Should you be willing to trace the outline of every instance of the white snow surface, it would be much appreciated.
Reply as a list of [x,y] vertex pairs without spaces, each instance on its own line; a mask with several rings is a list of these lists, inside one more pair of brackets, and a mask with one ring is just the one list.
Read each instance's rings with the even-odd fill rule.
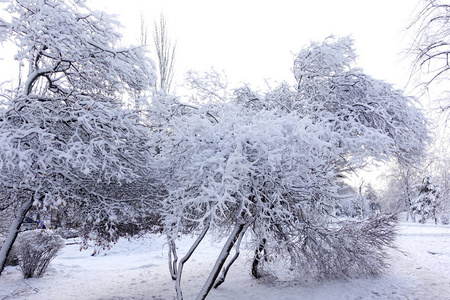
[[[445,300],[450,298],[450,226],[410,223],[402,222],[399,227],[399,233],[397,239],[398,250],[390,250],[390,268],[381,277],[350,280],[346,281],[336,280],[321,282],[311,282],[303,280],[289,281],[280,279],[272,283],[267,280],[254,280],[250,274],[250,265],[247,260],[251,255],[251,251],[241,251],[241,256],[231,269],[224,284],[210,292],[208,299],[275,299],[279,300],[310,299],[412,299],[422,300],[433,299]],[[0,279],[0,300],[13,299],[160,299],[175,299],[175,282],[171,280],[168,270],[167,251],[168,247],[163,236],[153,236],[140,239],[122,239],[110,250],[91,257],[93,249],[80,251],[78,244],[70,244],[73,240],[66,241],[68,244],[51,263],[43,278],[23,279],[19,267],[7,267]],[[210,271],[221,248],[221,243],[212,243],[210,238],[201,244],[184,268],[182,283],[184,299],[195,299]],[[178,249],[180,258],[186,252],[193,240],[189,238],[185,238],[178,242]]]

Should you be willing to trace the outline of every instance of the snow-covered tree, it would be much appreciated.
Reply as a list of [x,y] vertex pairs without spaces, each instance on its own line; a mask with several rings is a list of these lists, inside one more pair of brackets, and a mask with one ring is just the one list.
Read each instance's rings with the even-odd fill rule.
[[444,224],[448,224],[450,219],[450,174],[448,166],[449,162],[447,158],[440,158],[430,157],[429,175],[430,173],[434,186],[438,187],[439,195],[439,213],[441,220]]
[[322,43],[313,43],[299,53],[294,65],[294,73],[298,83],[299,100],[298,105],[305,115],[309,115],[322,121],[328,120],[331,130],[340,136],[341,141],[335,146],[344,148],[347,153],[345,159],[354,167],[367,163],[367,158],[372,158],[379,161],[385,161],[394,157],[403,162],[414,162],[424,152],[426,144],[429,140],[428,131],[425,118],[420,109],[416,108],[416,100],[412,97],[405,96],[402,91],[394,89],[392,85],[364,74],[361,69],[354,66],[356,57],[353,47],[353,42],[349,37],[337,39],[329,38]]
[[359,217],[357,218],[363,219],[371,215],[371,208],[370,210],[371,204],[371,200],[372,196],[369,194],[373,191],[368,191],[369,187],[371,188],[369,184],[366,188],[365,181],[361,180],[358,187],[358,193],[356,197],[354,197],[353,202],[354,216]]
[[433,179],[429,176],[425,177],[422,182],[422,183],[417,186],[418,194],[414,201],[411,209],[414,213],[419,215],[421,217],[419,222],[424,223],[431,218],[437,224],[438,215],[440,203],[440,191],[439,187],[435,184]]
[[367,211],[367,215],[371,215],[380,211],[381,207],[378,200],[378,196],[377,193],[370,183],[365,187],[364,193],[363,191],[363,196],[368,207]]
[[[236,239],[250,226],[262,239],[273,223],[279,222],[280,229],[291,222],[296,222],[292,215],[298,215],[303,211],[327,209],[323,206],[308,205],[311,198],[330,197],[335,193],[333,165],[329,162],[337,157],[332,151],[332,144],[328,140],[327,133],[307,119],[302,119],[294,113],[281,118],[273,111],[263,111],[252,117],[247,115],[240,106],[229,104],[222,107],[222,112],[218,116],[219,122],[212,122],[207,116],[194,114],[184,132],[179,132],[179,140],[175,140],[176,145],[186,142],[186,147],[175,147],[180,153],[174,153],[174,149],[169,149],[176,160],[171,173],[173,185],[168,189],[170,193],[164,208],[164,223],[173,236],[180,232],[191,232],[209,227],[217,231],[222,235],[232,233],[228,245],[231,249]],[[222,255],[219,259],[223,260],[227,257]]]
[[[384,247],[390,246],[394,238],[393,217],[379,216],[359,222],[339,222],[333,213],[340,200],[338,191],[342,178],[374,160],[383,161],[394,158],[404,162],[414,162],[423,152],[428,139],[426,124],[420,111],[413,106],[413,100],[385,83],[369,77],[353,66],[355,56],[351,39],[328,39],[322,44],[314,43],[299,53],[294,69],[298,84],[294,87],[285,84],[262,95],[246,87],[236,90],[233,97],[226,93],[219,97],[210,91],[211,84],[198,85],[202,97],[212,97],[215,101],[173,118],[173,125],[167,132],[162,155],[171,157],[168,185],[168,195],[163,204],[163,220],[167,234],[173,238],[179,233],[198,233],[199,236],[186,256],[181,259],[178,270],[177,283],[178,298],[182,298],[180,282],[183,265],[195,249],[208,230],[228,238],[207,281],[197,297],[203,300],[214,285],[218,286],[223,281],[229,266],[238,254],[240,242],[244,233],[248,233],[256,251],[252,273],[258,277],[263,273],[261,251],[286,261],[291,269],[302,275],[318,278],[352,277],[364,274],[377,274],[384,268]],[[234,246],[237,253],[225,267],[226,260]],[[225,274],[218,278],[222,268]]]
[[412,209],[413,202],[417,195],[417,191],[415,187],[419,181],[421,170],[419,165],[414,166],[405,164],[393,163],[385,175],[386,187],[383,192],[382,201],[386,210],[393,212],[406,212],[407,220],[410,219],[415,222],[415,215]]
[[77,211],[87,236],[104,244],[117,238],[117,224],[124,218],[133,218],[133,211],[140,210],[149,199],[153,198],[154,185],[151,179],[151,161],[155,147],[150,141],[148,129],[141,123],[136,115],[123,109],[122,96],[146,89],[155,82],[152,64],[139,47],[116,48],[120,37],[115,29],[116,21],[104,13],[90,10],[83,1],[43,0],[12,0],[7,10],[10,14],[10,20],[0,20],[0,36],[16,43],[18,50],[16,59],[29,70],[15,93],[16,97],[6,95],[0,111],[0,175],[2,188],[12,195],[10,199],[17,209],[16,216],[7,239],[0,252],[0,263],[2,268],[20,225],[28,210],[33,206],[39,209],[73,209]]
[[431,218],[436,222],[440,218],[443,223],[447,223],[448,214],[450,210],[448,198],[448,173],[447,162],[442,159],[434,157],[429,154],[427,161],[422,162],[423,165],[409,166],[398,164],[392,165],[388,173],[383,176],[386,178],[386,188],[383,193],[382,198],[383,203],[388,210],[399,212],[406,212],[407,220],[411,219],[415,223],[416,217],[420,217],[419,222],[425,222]]

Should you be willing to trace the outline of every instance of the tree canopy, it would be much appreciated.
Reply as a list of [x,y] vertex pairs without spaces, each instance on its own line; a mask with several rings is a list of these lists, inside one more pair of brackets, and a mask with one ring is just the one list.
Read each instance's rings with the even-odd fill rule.
[[[155,80],[152,62],[145,57],[141,48],[116,48],[120,36],[114,29],[115,22],[103,13],[89,10],[82,1],[71,2],[39,0],[35,1],[17,0],[12,2],[8,9],[11,14],[11,21],[2,20],[1,37],[14,41],[18,49],[16,58],[28,71],[11,97],[5,93],[0,113],[0,175],[2,187],[19,194],[14,205],[22,207],[18,224],[32,205],[45,210],[67,207],[74,207],[80,210],[79,216],[84,216],[83,226],[93,227],[87,231],[87,235],[103,244],[117,239],[116,223],[125,203],[144,201],[149,197],[153,184],[148,178],[155,146],[149,138],[148,130],[135,113],[123,109],[122,95],[149,88]],[[142,191],[129,186],[143,179],[147,182]],[[17,231],[12,230],[8,242],[13,242]],[[4,259],[3,246],[0,258]]]

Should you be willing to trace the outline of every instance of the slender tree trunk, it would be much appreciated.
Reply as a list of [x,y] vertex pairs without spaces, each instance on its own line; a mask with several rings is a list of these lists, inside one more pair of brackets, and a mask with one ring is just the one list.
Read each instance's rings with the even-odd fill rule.
[[411,208],[411,201],[408,196],[407,203],[407,221],[409,221],[409,217],[411,217],[411,219],[414,223],[415,221],[415,219],[413,215],[413,212]]
[[404,181],[406,181],[405,186],[406,201],[407,211],[407,221],[409,220],[409,216],[414,223],[415,221],[415,217],[414,213],[411,208],[412,204],[412,201],[409,195],[410,195],[409,189],[409,185],[407,180]]
[[259,278],[262,276],[258,269],[259,263],[261,259],[261,253],[266,250],[265,249],[266,240],[267,239],[263,238],[260,243],[258,247],[255,251],[255,255],[254,259],[252,263],[252,268],[251,272],[254,277],[258,279]]
[[217,289],[225,280],[228,272],[232,264],[236,261],[240,254],[240,244],[244,235],[244,232],[246,231],[243,230],[240,235],[236,243],[235,247],[235,251],[236,251],[234,256],[228,264],[223,270],[221,275],[214,285],[214,288]]
[[19,232],[20,227],[27,213],[30,209],[34,200],[33,196],[23,204],[20,209],[17,215],[10,228],[10,231],[0,251],[0,277],[6,265],[6,261],[8,257]]
[[411,218],[414,223],[416,222],[415,215],[415,213],[411,210],[410,209]]
[[235,244],[245,227],[245,223],[237,223],[230,236],[224,245],[220,254],[209,276],[202,289],[198,295],[196,299],[199,300],[204,300],[207,296],[214,284],[226,260],[229,255],[231,250]]
[[[169,238],[169,249],[168,253],[169,261],[169,270],[171,275],[171,279],[176,280],[177,276],[177,266],[178,258],[177,254],[175,241],[171,238]],[[172,258],[173,256],[173,260]]]
[[204,228],[203,230],[196,240],[187,253],[180,261],[178,267],[176,278],[176,282],[175,286],[177,294],[177,298],[178,300],[182,300],[183,299],[181,287],[181,277],[184,264],[187,262],[198,246],[205,236],[210,226],[210,220],[208,219],[207,223]]

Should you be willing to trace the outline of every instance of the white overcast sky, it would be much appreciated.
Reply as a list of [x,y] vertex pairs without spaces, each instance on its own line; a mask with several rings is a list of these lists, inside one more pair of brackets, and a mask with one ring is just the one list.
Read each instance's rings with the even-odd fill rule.
[[161,13],[165,15],[170,36],[177,41],[176,60],[176,72],[177,82],[181,83],[185,72],[191,69],[202,71],[212,66],[219,70],[224,70],[232,83],[248,82],[255,86],[264,85],[264,79],[270,79],[275,81],[292,80],[291,69],[295,53],[311,41],[321,41],[331,34],[339,36],[351,35],[354,39],[357,52],[359,56],[358,66],[363,68],[366,73],[394,84],[399,88],[405,88],[410,70],[403,54],[411,40],[411,34],[405,31],[406,25],[410,22],[419,0],[300,0],[255,1],[235,0],[222,1],[200,0],[129,0],[123,1],[87,0],[91,7],[118,15],[119,21],[126,27],[122,29],[127,43],[138,43],[141,12],[149,24],[149,31],[153,31],[153,22],[158,19]]
[[[140,31],[140,15],[143,14],[148,24],[151,36],[154,21],[163,13],[166,18],[170,37],[177,41],[176,60],[176,82],[182,84],[185,73],[189,70],[206,71],[212,66],[225,72],[233,87],[242,82],[263,87],[265,79],[276,82],[293,80],[291,70],[295,54],[311,41],[322,41],[329,35],[345,36],[350,35],[354,38],[356,51],[359,56],[358,64],[367,74],[394,84],[399,88],[405,88],[410,71],[409,64],[403,53],[411,41],[412,32],[406,32],[405,28],[411,20],[420,0],[274,0],[270,1],[238,0],[219,1],[212,0],[86,0],[89,7],[116,15],[123,26],[124,44],[138,44]],[[0,56],[6,60],[0,61],[1,81],[10,80],[17,69],[8,64],[14,53],[3,47]]]

